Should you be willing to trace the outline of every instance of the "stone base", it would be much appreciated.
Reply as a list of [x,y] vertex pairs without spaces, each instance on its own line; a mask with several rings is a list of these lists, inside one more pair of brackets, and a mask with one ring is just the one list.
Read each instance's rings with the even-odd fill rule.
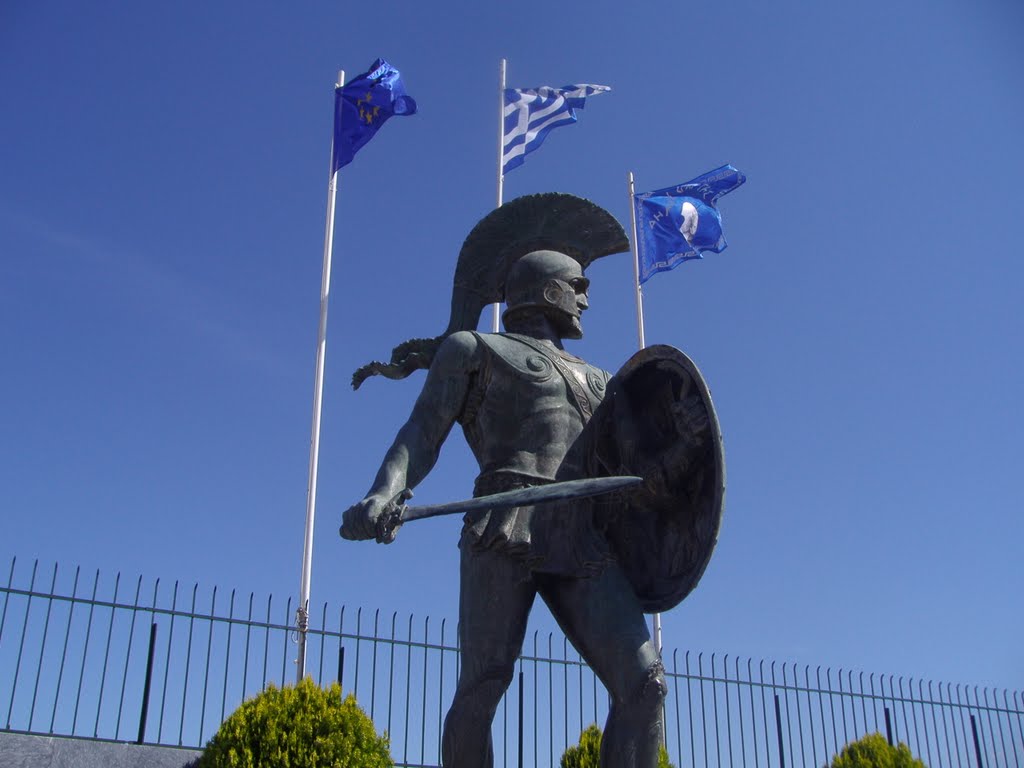
[[45,736],[0,732],[0,768],[190,768],[202,753],[198,750],[169,747],[140,745],[80,738]]

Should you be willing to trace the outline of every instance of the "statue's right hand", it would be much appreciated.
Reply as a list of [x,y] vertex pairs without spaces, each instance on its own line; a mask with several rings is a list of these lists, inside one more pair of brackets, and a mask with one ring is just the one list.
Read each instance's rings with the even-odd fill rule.
[[404,502],[412,497],[412,490],[405,489],[393,498],[372,494],[348,509],[343,515],[343,523],[339,532],[343,538],[351,540],[363,540],[374,539],[379,543],[392,544],[401,525],[401,514],[404,508]]
[[384,513],[391,499],[374,495],[370,495],[348,508],[343,514],[343,522],[339,532],[342,538],[349,540],[366,540],[378,538],[378,520]]

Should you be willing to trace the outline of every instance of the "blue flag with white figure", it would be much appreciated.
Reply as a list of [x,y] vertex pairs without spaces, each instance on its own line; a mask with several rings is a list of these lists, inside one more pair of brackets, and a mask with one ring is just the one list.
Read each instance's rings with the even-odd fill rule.
[[385,121],[393,115],[413,115],[417,109],[415,101],[407,95],[399,71],[382,59],[377,59],[368,71],[354,78],[347,84],[336,89],[334,136],[331,174],[352,161],[357,151],[370,141]]
[[637,241],[640,284],[658,272],[670,270],[686,260],[702,258],[703,251],[721,252],[727,245],[722,229],[721,215],[716,206],[717,199],[746,182],[745,175],[730,165],[725,165],[683,184],[633,196],[637,222]]
[[506,173],[522,164],[526,154],[538,148],[552,129],[578,121],[575,110],[583,108],[586,97],[610,91],[608,86],[581,84],[565,86],[561,88],[543,87],[532,89],[508,89],[504,90],[502,173]]

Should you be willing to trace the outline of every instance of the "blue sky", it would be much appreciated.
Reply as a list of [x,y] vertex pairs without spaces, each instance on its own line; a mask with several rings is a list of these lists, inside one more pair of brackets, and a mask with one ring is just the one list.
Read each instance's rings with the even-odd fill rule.
[[[719,547],[697,592],[664,618],[666,645],[1016,689],[1023,688],[1020,441],[1023,431],[1019,227],[1024,198],[1023,10],[1012,2],[678,3],[640,10],[630,3],[395,3],[373,12],[337,3],[280,4],[8,3],[0,11],[0,147],[0,341],[2,349],[0,457],[1,556],[279,594],[298,594],[333,85],[338,68],[354,76],[381,55],[400,68],[420,113],[391,121],[340,176],[313,583],[313,601],[455,617],[458,520],[410,524],[391,547],[343,542],[335,534],[343,509],[362,496],[423,380],[370,381],[356,394],[347,385],[352,370],[409,337],[439,334],[447,320],[451,276],[461,240],[495,202],[498,60],[508,57],[510,87],[593,82],[613,87],[506,178],[505,196],[560,190],[588,197],[628,222],[627,172],[635,172],[638,190],[669,186],[728,162],[747,173],[748,184],[721,201],[729,249],[654,278],[644,287],[648,342],[678,345],[698,363],[711,386],[725,435],[730,486]],[[624,254],[595,263],[585,338],[569,349],[606,368],[616,370],[636,348],[631,265]],[[424,504],[467,496],[475,467],[460,435],[453,433],[436,469],[416,494]],[[541,606],[533,626],[552,626]]]

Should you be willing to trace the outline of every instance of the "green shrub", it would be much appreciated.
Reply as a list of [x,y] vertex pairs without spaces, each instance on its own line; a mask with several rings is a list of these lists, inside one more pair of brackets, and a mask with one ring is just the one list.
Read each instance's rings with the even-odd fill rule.
[[372,722],[360,708],[351,694],[342,701],[340,686],[336,683],[325,691],[308,678],[295,685],[278,689],[272,685],[260,694],[242,704],[223,724],[207,745],[196,768],[393,768],[387,735],[378,736]]
[[[581,733],[579,745],[568,748],[561,758],[560,763],[560,768],[598,768],[602,735],[602,731],[596,724],[592,724]],[[658,762],[658,768],[674,768],[670,762],[666,749],[662,745],[659,749]]]
[[925,763],[914,758],[910,750],[905,744],[901,743],[896,747],[889,745],[886,739],[878,732],[846,745],[841,752],[832,761],[831,768],[925,768]]

